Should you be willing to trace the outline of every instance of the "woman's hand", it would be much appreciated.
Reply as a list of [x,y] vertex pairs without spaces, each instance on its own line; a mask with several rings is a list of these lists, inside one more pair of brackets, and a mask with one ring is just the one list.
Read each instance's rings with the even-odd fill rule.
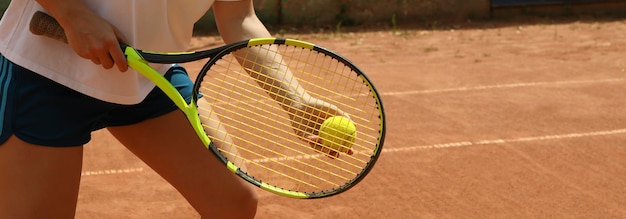
[[64,0],[66,1],[48,0],[38,0],[39,3],[57,20],[64,30],[69,44],[76,53],[81,57],[89,60],[98,65],[102,65],[105,69],[109,69],[115,66],[122,72],[126,71],[128,67],[125,57],[119,45],[119,41],[126,42],[125,38],[115,27],[85,6],[82,1]]
[[86,15],[72,22],[68,22],[65,27],[68,42],[73,49],[80,57],[91,60],[94,64],[101,65],[107,70],[115,66],[124,73],[128,68],[128,64],[119,44],[120,41],[126,41],[120,32],[112,25],[97,15]]
[[[308,142],[311,147],[327,155],[332,158],[336,158],[339,157],[339,152],[329,149],[331,148],[326,147],[321,144],[321,139],[319,136],[319,130],[322,123],[328,118],[334,116],[342,116],[347,118],[351,118],[348,114],[342,111],[336,106],[320,99],[309,96],[296,104],[291,105],[294,106],[290,112],[291,123],[295,133],[299,136],[301,140]],[[350,155],[353,153],[350,149],[346,151],[339,151]]]

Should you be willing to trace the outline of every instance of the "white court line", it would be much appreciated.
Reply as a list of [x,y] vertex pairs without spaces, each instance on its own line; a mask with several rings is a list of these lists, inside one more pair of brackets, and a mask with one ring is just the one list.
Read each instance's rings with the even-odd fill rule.
[[[382,151],[382,153],[387,153],[408,152],[420,150],[453,148],[458,147],[464,147],[486,145],[496,145],[521,142],[528,142],[552,140],[557,140],[578,138],[600,136],[626,134],[626,128],[624,129],[620,129],[601,131],[578,133],[574,133],[554,135],[550,135],[526,137],[507,139],[497,139],[473,141],[465,141],[446,143],[414,146],[410,147],[394,148],[389,149],[385,147]],[[115,169],[92,171],[85,171],[80,175],[84,176],[111,175],[120,174],[125,174],[143,172],[143,168],[128,168],[126,169]],[[273,159],[271,158],[255,161],[258,162],[266,162],[276,160],[282,160],[309,159],[319,156],[320,155],[314,155],[310,156],[296,156],[289,158],[277,158]]]
[[609,79],[587,80],[561,81],[549,82],[536,82],[520,83],[504,84],[488,85],[469,87],[445,88],[441,89],[421,90],[406,91],[392,92],[381,92],[381,95],[388,96],[411,95],[423,94],[440,93],[449,92],[472,91],[496,89],[527,87],[547,86],[564,85],[587,84],[599,83],[616,82],[621,82],[625,80],[624,78],[607,78]]
[[579,133],[573,133],[556,135],[552,135],[538,136],[507,139],[479,140],[481,141],[464,141],[448,143],[425,145],[414,146],[410,147],[394,148],[390,149],[383,149],[383,152],[389,153],[398,152],[403,152],[420,150],[433,149],[441,149],[459,147],[463,147],[485,145],[494,145],[511,143],[524,142],[529,142],[551,140],[557,140],[578,138],[598,136],[617,135],[622,134],[626,134],[626,129],[617,129],[615,130],[597,131],[593,132]]
[[[446,143],[438,144],[424,145],[409,147],[387,149],[383,148],[382,152],[385,153],[406,152],[419,150],[434,149],[440,149],[458,147],[463,147],[483,145],[492,145],[522,142],[527,142],[551,140],[556,140],[577,138],[597,136],[604,136],[611,135],[626,134],[626,128],[622,129],[581,133],[574,133],[555,135],[550,135],[527,137],[508,139],[497,139],[473,141],[465,141]],[[254,160],[252,161],[261,163],[273,161],[300,160],[305,160],[320,157],[320,155],[313,155],[311,156],[299,156],[276,158],[270,158]]]
[[142,172],[143,170],[143,168],[139,167],[141,168],[136,168],[116,169],[103,170],[91,171],[85,171],[81,173],[81,176],[88,176],[107,175],[122,174],[135,173]]

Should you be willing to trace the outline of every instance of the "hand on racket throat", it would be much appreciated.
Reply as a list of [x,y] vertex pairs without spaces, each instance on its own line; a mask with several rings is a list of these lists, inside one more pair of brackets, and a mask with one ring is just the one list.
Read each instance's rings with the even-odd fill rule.
[[90,60],[95,64],[102,65],[106,70],[116,66],[120,71],[124,72],[128,70],[128,66],[127,61],[120,48],[119,42],[128,42],[117,28],[92,11],[80,0],[38,0],[36,1],[49,12],[55,18],[63,28],[65,32],[67,42],[80,57]]

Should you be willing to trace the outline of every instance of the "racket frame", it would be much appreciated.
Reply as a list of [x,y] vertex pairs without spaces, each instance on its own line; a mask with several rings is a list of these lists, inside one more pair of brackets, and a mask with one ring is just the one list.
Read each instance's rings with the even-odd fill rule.
[[214,146],[207,146],[226,166],[229,170],[250,183],[264,190],[283,196],[302,199],[310,199],[328,197],[344,192],[358,183],[369,173],[378,159],[383,146],[386,133],[386,122],[383,104],[379,93],[368,77],[360,68],[344,57],[330,50],[305,41],[285,38],[273,38],[255,38],[224,46],[218,54],[212,55],[210,60],[204,65],[197,78],[194,84],[193,94],[194,102],[197,102],[202,80],[212,66],[222,57],[239,49],[250,47],[268,45],[279,45],[294,46],[299,48],[312,50],[328,56],[344,64],[360,77],[373,94],[373,98],[377,101],[379,120],[380,118],[380,135],[376,149],[372,152],[372,156],[367,164],[357,176],[348,181],[344,184],[332,190],[316,192],[303,192],[293,191],[277,187],[257,179],[243,171],[237,165],[230,161]]
[[[129,46],[122,46],[125,55],[129,66],[130,67],[150,80],[170,98],[174,103],[185,115],[196,133],[205,146],[205,147],[209,148],[211,144],[211,140],[209,139],[202,126],[197,109],[196,102],[192,100],[189,105],[175,87],[161,74],[149,65],[149,62],[145,60],[137,50]],[[193,99],[197,101],[197,98]]]

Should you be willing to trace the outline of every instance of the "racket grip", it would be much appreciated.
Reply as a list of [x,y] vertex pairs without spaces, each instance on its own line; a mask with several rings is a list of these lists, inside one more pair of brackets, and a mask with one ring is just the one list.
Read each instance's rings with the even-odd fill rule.
[[44,36],[66,43],[68,43],[64,30],[60,24],[51,16],[41,11],[37,11],[32,17],[29,28],[30,32],[36,35]]

